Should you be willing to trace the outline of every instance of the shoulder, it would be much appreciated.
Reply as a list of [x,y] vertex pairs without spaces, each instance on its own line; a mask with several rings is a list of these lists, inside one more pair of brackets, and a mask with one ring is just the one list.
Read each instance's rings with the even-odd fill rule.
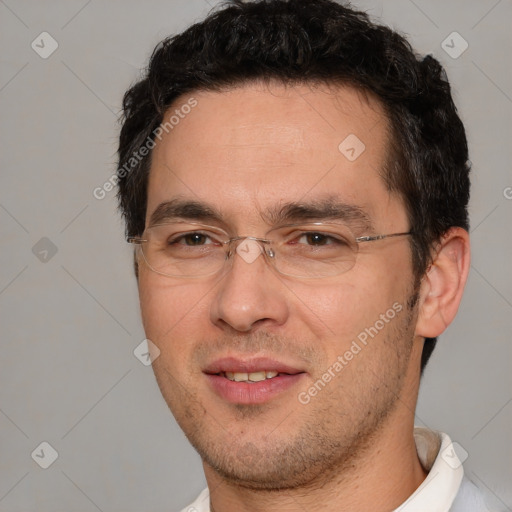
[[502,504],[500,508],[499,501],[478,487],[470,480],[465,475],[449,512],[505,512],[506,509]]

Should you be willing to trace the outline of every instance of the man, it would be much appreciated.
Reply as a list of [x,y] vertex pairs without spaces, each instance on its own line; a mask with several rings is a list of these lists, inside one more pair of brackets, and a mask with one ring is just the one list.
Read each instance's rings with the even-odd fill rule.
[[417,58],[406,41],[388,28],[371,23],[366,15],[328,0],[235,1],[179,35],[164,41],[154,52],[146,76],[126,93],[119,149],[119,199],[129,241],[135,244],[135,262],[142,316],[158,384],[176,420],[202,458],[208,488],[185,510],[218,512],[278,510],[369,511],[488,511],[481,493],[465,478],[448,435],[414,427],[414,416],[421,374],[439,337],[456,315],[469,269],[468,217],[469,175],[467,142],[443,69],[433,57]]

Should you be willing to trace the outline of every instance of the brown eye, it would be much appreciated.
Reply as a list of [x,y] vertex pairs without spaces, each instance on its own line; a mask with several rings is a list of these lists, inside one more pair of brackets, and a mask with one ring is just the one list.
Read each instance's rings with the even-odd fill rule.
[[203,246],[208,245],[215,244],[216,241],[209,235],[199,232],[190,232],[172,236],[168,240],[168,245],[179,245],[193,247]]
[[307,232],[298,237],[297,242],[310,246],[316,247],[330,245],[344,245],[347,243],[342,239],[325,233],[317,232]]
[[329,237],[321,233],[309,233],[305,235],[304,236],[304,237],[309,245],[325,245],[329,243],[330,242]]
[[186,245],[193,246],[202,245],[206,242],[208,237],[202,234],[198,233],[192,233],[182,237],[181,241]]

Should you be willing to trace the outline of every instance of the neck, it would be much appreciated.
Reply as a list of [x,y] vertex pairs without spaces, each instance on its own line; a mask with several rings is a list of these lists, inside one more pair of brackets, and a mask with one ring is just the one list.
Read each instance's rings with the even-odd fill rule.
[[261,512],[271,510],[281,510],[302,512],[306,510],[321,510],[327,512],[364,512],[378,508],[382,510],[393,510],[405,501],[418,487],[426,476],[417,456],[413,433],[413,418],[409,411],[410,418],[391,418],[374,437],[369,445],[352,465],[341,472],[334,470],[328,475],[324,474],[318,476],[316,480],[299,488],[268,491],[248,489],[223,479],[212,468],[205,464],[205,473],[209,488],[212,512]]

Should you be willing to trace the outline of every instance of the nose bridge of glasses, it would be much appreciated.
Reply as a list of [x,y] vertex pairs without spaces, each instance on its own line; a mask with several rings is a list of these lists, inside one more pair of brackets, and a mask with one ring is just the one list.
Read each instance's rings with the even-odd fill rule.
[[230,240],[230,245],[233,244],[236,248],[236,252],[245,262],[250,264],[254,262],[261,254],[266,255],[266,254],[273,255],[267,250],[266,245],[270,246],[271,241],[267,239],[249,236],[240,236]]

